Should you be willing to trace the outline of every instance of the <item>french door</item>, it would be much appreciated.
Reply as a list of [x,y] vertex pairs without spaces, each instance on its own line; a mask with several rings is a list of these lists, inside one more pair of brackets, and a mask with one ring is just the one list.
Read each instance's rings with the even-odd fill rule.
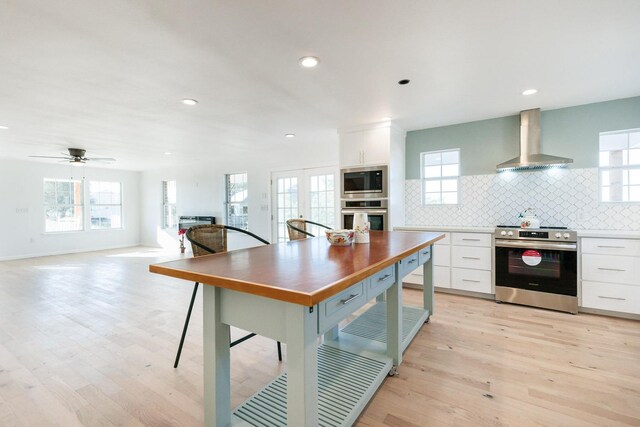
[[286,220],[294,218],[303,218],[326,225],[332,228],[337,228],[339,221],[339,184],[338,180],[339,174],[338,168],[314,168],[272,173],[272,242],[282,242],[288,240],[288,234],[286,226]]

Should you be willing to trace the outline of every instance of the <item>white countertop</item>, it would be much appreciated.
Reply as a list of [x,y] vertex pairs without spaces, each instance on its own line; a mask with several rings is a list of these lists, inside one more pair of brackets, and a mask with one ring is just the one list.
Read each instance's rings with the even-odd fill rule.
[[[493,234],[495,230],[495,227],[475,227],[453,226],[399,226],[394,228],[395,231],[429,231],[452,232],[490,233]],[[614,238],[640,239],[640,231],[620,230],[576,230],[578,237]]]
[[576,230],[578,237],[589,237],[612,238],[619,238],[640,239],[640,231],[618,230]]
[[496,227],[473,227],[455,226],[451,227],[443,226],[400,226],[398,227],[394,227],[394,231],[429,231],[452,232],[465,232],[488,233],[493,233]]

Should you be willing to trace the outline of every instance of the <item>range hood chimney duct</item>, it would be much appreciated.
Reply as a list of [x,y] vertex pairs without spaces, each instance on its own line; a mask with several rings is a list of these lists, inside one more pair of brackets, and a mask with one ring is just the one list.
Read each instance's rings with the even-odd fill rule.
[[520,156],[497,165],[497,172],[541,169],[564,166],[574,162],[572,159],[562,157],[547,155],[541,153],[541,119],[540,108],[521,111],[520,116]]

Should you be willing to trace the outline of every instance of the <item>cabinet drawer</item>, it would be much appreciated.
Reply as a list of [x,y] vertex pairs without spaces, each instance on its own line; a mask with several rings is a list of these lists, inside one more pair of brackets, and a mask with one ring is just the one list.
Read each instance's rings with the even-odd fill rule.
[[640,258],[633,257],[606,255],[582,254],[582,279],[589,281],[635,285],[640,286]]
[[483,270],[491,270],[491,262],[492,258],[491,253],[491,248],[460,246],[452,246],[452,266],[455,267],[476,269]]
[[366,303],[367,299],[365,295],[365,281],[356,284],[350,287],[338,294],[319,304],[319,319],[318,332],[323,333],[327,330],[335,325],[357,309]]
[[450,272],[451,269],[449,267],[435,266],[433,268],[433,283],[435,287],[449,288],[451,287]]
[[451,233],[443,233],[445,237],[442,239],[434,243],[434,245],[449,245],[451,240]]
[[433,245],[433,261],[434,265],[450,267],[451,263],[451,257],[450,253],[451,247],[447,245]]
[[489,271],[458,268],[451,268],[451,287],[455,289],[486,293],[491,293],[491,272]]
[[398,266],[399,270],[399,275],[401,279],[408,274],[417,268],[419,263],[418,264],[419,253],[415,252],[400,261]]
[[624,239],[613,239],[591,238],[583,238],[581,241],[581,249],[582,253],[612,255],[640,256],[640,240]]
[[640,314],[640,287],[624,285],[582,281],[582,307],[594,308],[599,309],[629,313]]
[[491,247],[491,234],[481,233],[452,233],[452,239],[453,245],[474,246]]
[[419,251],[419,255],[418,259],[419,261],[419,265],[421,265],[428,261],[431,257],[431,247],[429,246],[425,248],[424,248]]
[[377,273],[376,273],[369,278],[367,285],[367,300],[368,300],[376,296],[391,286],[395,281],[395,265],[392,265]]

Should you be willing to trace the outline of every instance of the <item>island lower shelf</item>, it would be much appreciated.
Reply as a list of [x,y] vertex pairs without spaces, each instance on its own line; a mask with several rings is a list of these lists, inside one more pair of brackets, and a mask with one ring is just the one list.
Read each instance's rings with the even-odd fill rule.
[[[375,355],[364,356],[322,344],[318,349],[318,425],[326,427],[348,426],[352,425],[389,372],[392,366],[391,358]],[[233,425],[272,426],[287,426],[287,376],[285,372],[233,411]]]
[[[366,339],[386,344],[386,304],[378,301],[355,319],[340,330],[341,334],[347,334]],[[410,306],[403,306],[402,311],[402,351],[404,352],[424,323],[428,321],[430,315],[429,310],[422,308]]]

